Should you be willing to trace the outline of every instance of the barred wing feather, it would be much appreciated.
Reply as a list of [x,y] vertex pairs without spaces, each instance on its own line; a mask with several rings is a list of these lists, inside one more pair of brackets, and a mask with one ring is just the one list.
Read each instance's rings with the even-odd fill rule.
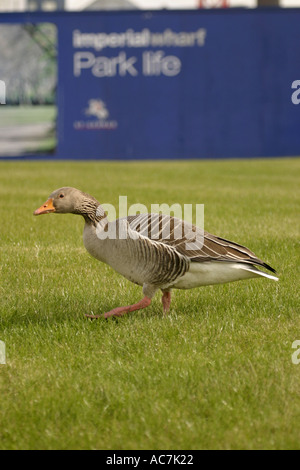
[[127,220],[131,229],[152,240],[174,248],[174,250],[188,259],[192,262],[200,263],[209,261],[234,262],[258,265],[275,273],[275,270],[257,257],[254,253],[247,248],[241,245],[213,235],[190,223],[183,221],[178,218],[167,215],[159,214],[140,214],[133,216],[128,216]]

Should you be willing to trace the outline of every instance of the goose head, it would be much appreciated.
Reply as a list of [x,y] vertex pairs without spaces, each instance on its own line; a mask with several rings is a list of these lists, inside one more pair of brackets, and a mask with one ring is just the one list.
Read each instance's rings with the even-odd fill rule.
[[39,215],[46,214],[54,212],[59,213],[73,213],[76,209],[80,202],[83,198],[82,192],[74,188],[68,187],[64,187],[56,190],[52,192],[46,202],[39,208],[35,210],[34,215]]
[[79,214],[88,219],[95,219],[96,217],[97,210],[100,204],[95,198],[75,188],[69,187],[62,187],[52,192],[46,202],[40,207],[34,211],[33,215],[39,215],[51,213],[66,213]]

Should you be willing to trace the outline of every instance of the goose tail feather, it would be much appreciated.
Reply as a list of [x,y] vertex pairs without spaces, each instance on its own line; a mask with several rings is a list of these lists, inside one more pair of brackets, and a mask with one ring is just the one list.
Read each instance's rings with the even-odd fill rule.
[[[270,274],[261,271],[254,266],[252,265],[244,264],[240,263],[240,264],[235,266],[236,268],[245,270],[246,271],[253,273],[254,275],[258,277],[260,276],[265,277],[272,280],[277,281],[279,280],[279,278]],[[271,268],[271,269],[274,273],[276,271]]]

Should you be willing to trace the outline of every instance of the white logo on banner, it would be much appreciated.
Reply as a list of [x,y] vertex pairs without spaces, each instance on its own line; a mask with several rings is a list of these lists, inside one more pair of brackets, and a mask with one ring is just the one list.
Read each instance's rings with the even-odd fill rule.
[[93,130],[115,130],[118,126],[118,122],[115,120],[108,120],[109,112],[106,105],[104,101],[100,99],[93,98],[88,101],[88,107],[83,110],[83,112],[86,116],[90,116],[95,119],[75,121],[73,125],[75,129],[80,130],[84,129]]
[[94,99],[90,99],[88,108],[85,110],[85,114],[97,117],[99,119],[106,119],[109,115],[109,113],[104,102],[101,100]]

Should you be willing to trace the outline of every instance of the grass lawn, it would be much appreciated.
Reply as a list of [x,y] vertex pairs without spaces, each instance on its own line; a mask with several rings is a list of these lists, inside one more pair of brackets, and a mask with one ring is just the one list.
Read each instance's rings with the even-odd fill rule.
[[[90,162],[0,162],[1,263],[0,268],[0,339],[6,343],[6,364],[0,366],[0,449],[300,449],[300,365],[292,364],[292,343],[300,337],[299,292],[299,159],[274,159],[270,160],[121,163]],[[83,219],[70,215],[32,216],[33,211],[42,204],[53,190],[65,185],[78,187],[106,203],[118,205],[119,195],[128,195],[128,205],[139,202],[149,207],[153,203],[205,203],[205,230],[245,245],[277,270],[281,281],[258,279],[185,291],[174,291],[170,314],[163,317],[159,294],[148,309],[116,319],[90,321],[84,317],[85,313],[101,313],[120,305],[134,303],[142,297],[141,289],[89,256],[82,244]]]
[[54,122],[56,114],[56,107],[48,105],[49,106],[41,105],[31,106],[27,105],[17,106],[11,106],[8,105],[0,107],[0,121],[1,127],[22,125],[35,124],[43,122]]
[[35,106],[7,106],[0,106],[0,139],[1,143],[0,150],[0,156],[17,156],[26,154],[49,153],[53,152],[56,145],[56,125],[55,121],[56,117],[56,106],[45,106],[41,105]]

